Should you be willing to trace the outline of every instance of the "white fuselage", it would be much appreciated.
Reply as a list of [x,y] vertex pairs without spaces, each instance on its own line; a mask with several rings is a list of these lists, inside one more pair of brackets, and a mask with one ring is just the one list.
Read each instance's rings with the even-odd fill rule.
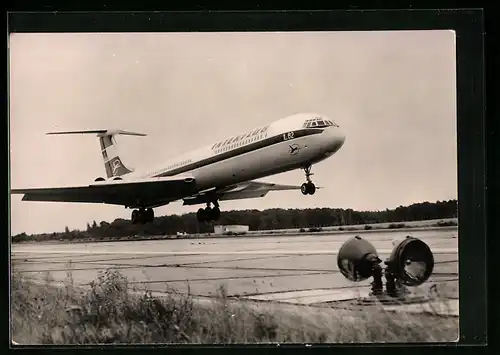
[[316,114],[297,114],[275,122],[267,126],[260,127],[200,149],[186,153],[164,163],[162,167],[143,174],[131,174],[140,178],[186,175],[195,177],[198,190],[221,187],[246,181],[260,178],[308,166],[321,161],[331,156],[341,148],[345,140],[345,136],[336,124],[324,127],[313,127],[305,128],[305,123],[308,119],[320,117],[324,118],[326,123],[327,118]]

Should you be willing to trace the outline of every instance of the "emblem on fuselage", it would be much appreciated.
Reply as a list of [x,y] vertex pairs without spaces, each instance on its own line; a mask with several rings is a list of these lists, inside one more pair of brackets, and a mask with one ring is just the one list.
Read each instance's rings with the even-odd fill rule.
[[293,144],[289,146],[290,152],[290,154],[295,155],[299,152],[300,148],[301,147],[297,144]]
[[113,171],[113,175],[117,175],[116,174],[118,170],[121,166],[121,163],[119,159],[115,159],[117,160],[113,161],[112,169]]

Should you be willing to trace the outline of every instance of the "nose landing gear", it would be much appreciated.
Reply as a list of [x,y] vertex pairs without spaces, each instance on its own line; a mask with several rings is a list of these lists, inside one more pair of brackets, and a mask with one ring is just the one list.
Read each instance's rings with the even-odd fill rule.
[[311,180],[310,176],[314,175],[311,172],[311,166],[307,166],[309,167],[304,168],[305,173],[307,182],[301,185],[301,191],[303,195],[312,195],[314,194],[316,190],[316,186],[315,185]]

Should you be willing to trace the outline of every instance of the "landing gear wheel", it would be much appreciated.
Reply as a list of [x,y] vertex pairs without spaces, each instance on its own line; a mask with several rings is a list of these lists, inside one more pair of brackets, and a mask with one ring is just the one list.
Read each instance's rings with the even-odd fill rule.
[[308,183],[307,184],[307,188],[308,192],[310,195],[314,195],[315,191],[316,191],[316,187],[314,183],[310,182]]
[[218,207],[214,207],[211,211],[211,220],[216,221],[220,218],[221,211],[220,210]]
[[144,208],[140,208],[138,211],[138,217],[137,219],[138,223],[143,224],[145,224],[147,221],[146,216],[147,218],[146,211]]
[[311,180],[310,176],[314,175],[311,172],[311,166],[307,166],[309,167],[304,168],[305,173],[307,182],[301,185],[301,191],[303,195],[308,195],[306,194],[312,195],[315,193],[316,189],[315,185]]
[[197,212],[197,218],[198,222],[202,222],[215,221],[219,219],[221,213],[219,207],[213,207],[215,208],[207,207],[205,208],[200,208]]
[[197,211],[197,219],[199,223],[200,221],[200,223],[205,221],[206,220],[206,216],[205,209],[201,208]]
[[142,208],[138,210],[137,209],[133,210],[131,217],[132,224],[145,224],[151,222],[153,222],[154,218],[154,212],[152,208],[146,209]]
[[145,211],[145,221],[146,223],[153,222],[154,220],[154,213],[153,209],[150,208]]
[[315,184],[311,182],[308,182],[301,185],[301,191],[303,195],[312,195],[315,193],[316,189]]
[[132,224],[136,224],[138,223],[139,211],[137,210],[133,210],[131,217]]

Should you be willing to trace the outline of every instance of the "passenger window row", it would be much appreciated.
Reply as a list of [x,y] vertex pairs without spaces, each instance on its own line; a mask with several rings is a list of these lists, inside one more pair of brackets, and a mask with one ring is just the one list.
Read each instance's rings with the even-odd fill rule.
[[266,134],[262,134],[252,137],[248,139],[236,142],[236,143],[221,147],[220,149],[216,149],[215,152],[217,154],[231,150],[248,144],[259,140],[263,138],[267,137],[267,132]]
[[160,170],[154,173],[155,176],[162,174],[168,171],[179,167],[184,166],[192,162],[192,159],[188,159],[169,166],[166,169]]

